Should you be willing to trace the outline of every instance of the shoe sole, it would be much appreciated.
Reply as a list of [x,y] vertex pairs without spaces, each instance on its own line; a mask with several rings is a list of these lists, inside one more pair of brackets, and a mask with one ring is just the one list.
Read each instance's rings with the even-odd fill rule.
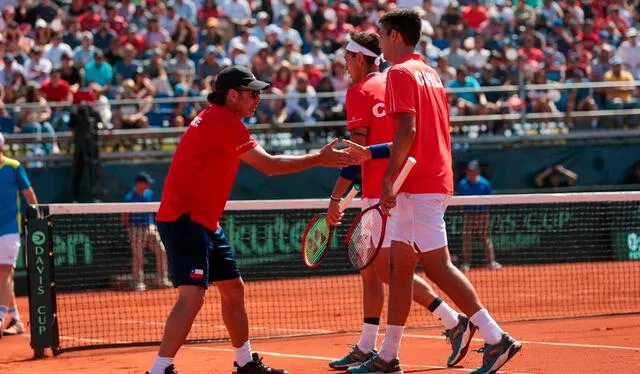
[[[467,336],[465,337],[463,334],[463,344],[461,348],[457,358],[452,362],[447,364],[448,368],[454,366],[460,362],[466,355],[470,346],[473,337],[477,329],[470,321],[466,332]],[[464,343],[466,338],[466,344]]]
[[331,369],[340,370],[346,370],[349,368],[361,365],[363,363],[361,362],[356,362],[349,364],[346,365],[332,366],[330,363],[329,366]]
[[[403,370],[401,369],[400,371],[388,372],[383,372],[379,371],[375,372],[369,372],[364,374],[404,374]],[[349,372],[347,372],[350,374],[353,374]],[[362,373],[357,373],[360,374]]]
[[501,355],[496,361],[492,367],[486,374],[495,374],[503,366],[514,356],[521,350],[522,344],[516,341],[511,345],[506,353],[507,354],[505,358],[505,354]]

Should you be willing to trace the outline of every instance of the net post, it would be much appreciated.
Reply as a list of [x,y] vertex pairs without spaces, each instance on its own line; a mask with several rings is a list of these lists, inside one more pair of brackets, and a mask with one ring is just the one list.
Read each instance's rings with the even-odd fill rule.
[[45,357],[45,348],[51,348],[54,354],[60,353],[57,319],[54,273],[54,264],[52,223],[49,218],[40,218],[36,207],[31,206],[27,209],[24,230],[24,240],[26,247],[24,253],[27,270],[27,276],[31,339],[30,344],[34,352],[34,359]]

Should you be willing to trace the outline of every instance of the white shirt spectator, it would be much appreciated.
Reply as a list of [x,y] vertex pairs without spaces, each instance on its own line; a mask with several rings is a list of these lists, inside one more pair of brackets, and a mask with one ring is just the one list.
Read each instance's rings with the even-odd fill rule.
[[169,33],[170,34],[174,32],[180,17],[176,14],[174,14],[173,18],[171,18],[166,14],[161,17],[160,16],[159,23],[161,28],[168,31]]
[[186,19],[192,23],[196,25],[196,20],[197,10],[193,1],[189,0],[175,0],[170,3],[175,9],[178,16]]
[[[296,113],[302,118],[304,118],[305,122],[309,121],[313,122],[313,114],[318,105],[318,100],[316,96],[316,92],[312,85],[308,83],[306,90],[306,94],[310,95],[310,97],[304,98],[291,98],[286,100],[286,110],[289,115]],[[287,94],[302,94],[297,91],[295,87],[293,87],[288,90]],[[307,101],[304,108],[300,101]]]
[[[29,59],[25,62],[24,67],[25,73],[25,77],[27,81],[31,80],[40,83],[44,82],[47,78],[52,69],[52,62],[42,56],[38,61],[36,61]],[[38,77],[38,72],[46,73]]]
[[237,36],[231,39],[229,43],[228,54],[231,54],[231,51],[238,45],[244,45],[248,56],[251,58],[260,50],[262,42],[256,37],[250,34],[247,41],[245,43],[242,39],[242,36]]
[[24,67],[17,62],[13,60],[10,70],[6,65],[1,67],[0,68],[0,85],[5,86],[11,85],[13,81],[14,76],[18,73],[25,75]]
[[313,51],[313,49],[308,55],[312,57],[313,63],[313,65],[317,68],[321,70],[325,70],[329,68],[331,64],[330,60],[326,54],[320,49],[316,50],[318,51]]
[[638,78],[640,73],[640,43],[636,40],[633,46],[631,43],[631,41],[627,40],[622,43],[618,48],[616,52],[616,56],[622,59],[625,65],[628,66],[634,76],[634,77]]
[[478,50],[474,48],[474,49],[470,50],[466,55],[467,64],[477,69],[482,68],[488,61],[491,54],[487,49]]
[[246,0],[226,0],[221,8],[223,12],[226,16],[230,17],[233,22],[238,22],[246,20],[251,17],[251,9],[249,5]]
[[53,65],[61,65],[61,57],[64,53],[70,56],[73,56],[73,51],[69,45],[62,42],[57,45],[53,45],[53,43],[47,44],[43,49],[43,56],[50,60]]
[[501,10],[497,5],[492,5],[488,10],[488,17],[490,18],[494,17],[500,20],[501,23],[510,23],[513,21],[514,17],[513,9],[504,5]]
[[165,29],[161,28],[156,32],[151,32],[147,30],[142,31],[143,37],[147,40],[147,44],[148,48],[155,48],[159,44],[171,40],[170,34]]
[[440,19],[442,16],[445,12],[447,7],[449,6],[450,0],[432,0],[432,5],[434,10]]
[[397,0],[396,3],[396,8],[412,9],[417,7],[422,8],[423,4],[423,0]]
[[294,45],[301,47],[302,45],[302,41],[301,37],[299,33],[296,29],[290,28],[287,30],[283,30],[282,28],[280,33],[278,39],[282,44],[285,44],[287,40],[289,40],[293,41]]
[[78,66],[85,66],[88,62],[92,61],[97,49],[93,45],[89,47],[86,51],[81,44],[80,46],[76,47],[73,52],[74,60]]

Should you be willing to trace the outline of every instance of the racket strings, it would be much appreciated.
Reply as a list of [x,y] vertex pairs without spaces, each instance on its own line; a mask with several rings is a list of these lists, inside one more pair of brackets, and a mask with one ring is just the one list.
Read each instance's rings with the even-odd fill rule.
[[360,220],[354,223],[351,235],[348,242],[348,255],[352,264],[358,269],[362,269],[369,265],[376,255],[381,243],[384,225],[383,219],[378,210],[373,209],[360,216]]
[[329,243],[330,235],[330,228],[325,218],[321,218],[315,222],[315,223],[310,229],[305,239],[304,248],[305,258],[309,264],[316,264],[321,260],[326,249]]

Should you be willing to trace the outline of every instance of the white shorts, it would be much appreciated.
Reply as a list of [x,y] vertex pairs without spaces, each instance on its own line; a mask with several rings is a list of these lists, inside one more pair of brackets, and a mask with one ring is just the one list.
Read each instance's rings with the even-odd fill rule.
[[386,236],[391,240],[403,242],[412,246],[419,252],[426,252],[446,246],[448,244],[444,216],[446,210],[450,199],[450,195],[431,193],[420,194],[398,193],[396,201],[397,203],[395,208],[390,211],[391,215],[387,222],[387,232]]
[[0,236],[0,265],[11,265],[15,268],[20,246],[20,235],[16,233],[17,234],[8,234]]
[[[377,198],[361,198],[362,211],[363,210],[364,210],[375,205],[379,203],[379,199]],[[389,236],[388,232],[387,232],[383,240],[382,248],[389,248],[391,244],[391,240]],[[388,224],[387,226],[387,230],[388,230]]]

